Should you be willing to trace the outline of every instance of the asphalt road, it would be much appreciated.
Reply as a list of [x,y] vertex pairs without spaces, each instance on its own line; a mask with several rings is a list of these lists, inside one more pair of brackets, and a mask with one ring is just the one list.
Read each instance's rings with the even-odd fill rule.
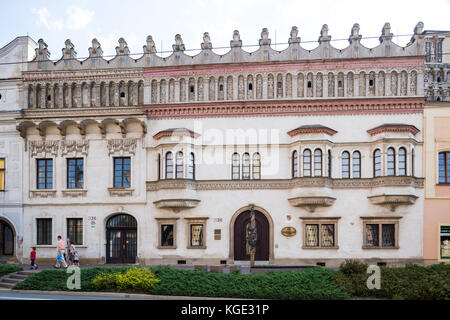
[[116,297],[112,297],[88,296],[72,296],[68,295],[46,294],[36,294],[20,293],[4,291],[0,291],[0,301],[9,300],[155,300],[150,298],[136,298]]

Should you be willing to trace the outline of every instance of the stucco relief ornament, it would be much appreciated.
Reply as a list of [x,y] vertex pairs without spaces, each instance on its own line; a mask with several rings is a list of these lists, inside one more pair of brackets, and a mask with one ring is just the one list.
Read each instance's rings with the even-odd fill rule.
[[31,157],[40,156],[57,156],[59,147],[59,142],[57,141],[29,141],[29,149]]
[[113,139],[107,140],[108,155],[115,154],[113,153],[124,154],[126,153],[135,155],[135,153],[137,143],[137,139],[135,138],[128,138],[124,139]]
[[184,51],[185,49],[185,45],[184,45],[180,34],[177,34],[175,37],[175,43],[172,47],[174,52]]
[[89,56],[92,57],[100,57],[104,54],[103,53],[100,42],[95,38],[92,41],[92,47],[89,48]]
[[77,53],[74,48],[74,46],[69,38],[65,42],[65,48],[62,49],[63,59],[66,60],[71,59],[75,59],[77,55]]
[[148,44],[143,46],[144,53],[148,54],[155,53],[156,53],[156,48],[155,44],[151,35],[149,35],[148,37],[147,35],[146,42]]
[[64,156],[68,154],[82,155],[86,155],[88,154],[89,144],[89,140],[68,140],[64,141],[61,141],[61,156]]
[[269,39],[269,33],[267,28],[263,28],[261,34],[261,39],[259,41],[259,45],[262,46],[267,46],[271,44],[271,39]]
[[241,47],[242,47],[242,41],[240,39],[240,35],[238,30],[234,30],[233,35],[233,40],[230,41],[230,45],[232,48]]
[[45,43],[43,39],[39,39],[38,42],[38,48],[35,49],[36,56],[36,60],[38,61],[42,61],[49,60],[50,54],[47,44]]
[[294,43],[300,43],[300,37],[298,37],[298,28],[295,26],[293,26],[290,33],[290,37],[288,41],[289,44]]
[[203,43],[201,43],[201,47],[203,51],[204,50],[208,49],[208,50],[212,49],[212,45],[209,34],[208,32],[205,32],[203,36]]
[[128,55],[130,52],[129,47],[128,49],[127,44],[124,38],[121,37],[118,41],[119,42],[119,46],[115,48],[116,50],[116,55]]

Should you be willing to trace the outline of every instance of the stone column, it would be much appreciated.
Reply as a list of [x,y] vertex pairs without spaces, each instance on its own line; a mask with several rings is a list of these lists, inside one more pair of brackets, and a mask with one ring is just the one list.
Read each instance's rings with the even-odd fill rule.
[[323,89],[322,95],[324,98],[328,97],[328,89],[329,81],[328,74],[323,74],[322,83],[322,91]]
[[174,102],[179,102],[181,101],[180,96],[180,81],[179,79],[175,79],[174,82]]
[[267,100],[268,98],[268,75],[266,74],[262,74],[263,79],[262,84],[262,100]]

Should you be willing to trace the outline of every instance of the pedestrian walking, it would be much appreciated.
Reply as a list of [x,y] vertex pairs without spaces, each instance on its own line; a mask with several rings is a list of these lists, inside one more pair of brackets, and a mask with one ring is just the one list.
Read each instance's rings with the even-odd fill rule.
[[75,246],[72,245],[73,249],[73,256],[74,262],[73,260],[74,265],[78,266],[79,268],[79,255],[78,251],[75,247]]
[[34,269],[37,270],[38,268],[38,267],[35,261],[36,261],[36,249],[37,248],[33,247],[31,252],[30,253],[30,261],[31,261],[30,265],[30,269]]
[[57,263],[55,267],[57,268],[61,268],[61,263],[65,269],[66,267],[67,269],[67,264],[65,258],[64,260],[64,256],[66,248],[66,243],[63,241],[61,236],[58,236],[57,239],[58,239],[57,252]]

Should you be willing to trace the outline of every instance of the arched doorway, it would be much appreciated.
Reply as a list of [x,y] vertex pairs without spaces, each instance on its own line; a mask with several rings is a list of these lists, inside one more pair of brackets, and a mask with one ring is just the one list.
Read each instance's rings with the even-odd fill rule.
[[14,255],[14,233],[12,228],[6,221],[0,220],[0,257],[10,257]]
[[[247,210],[239,214],[234,223],[234,260],[250,260],[249,249],[247,242],[249,231],[251,217],[250,216],[250,210]],[[255,261],[268,261],[270,254],[270,233],[269,222],[264,214],[259,211],[255,210],[255,218],[257,233],[257,239]]]
[[137,254],[137,222],[135,218],[127,214],[118,214],[108,218],[106,225],[106,237],[107,241],[106,254],[106,263],[135,263]]

